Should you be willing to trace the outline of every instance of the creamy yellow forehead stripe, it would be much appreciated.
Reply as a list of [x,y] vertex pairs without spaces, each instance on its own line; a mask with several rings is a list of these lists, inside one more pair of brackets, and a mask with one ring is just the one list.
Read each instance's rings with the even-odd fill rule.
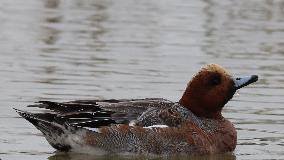
[[207,65],[201,69],[201,71],[204,70],[212,72],[216,72],[224,74],[230,76],[231,74],[231,73],[221,66],[217,64],[209,64]]

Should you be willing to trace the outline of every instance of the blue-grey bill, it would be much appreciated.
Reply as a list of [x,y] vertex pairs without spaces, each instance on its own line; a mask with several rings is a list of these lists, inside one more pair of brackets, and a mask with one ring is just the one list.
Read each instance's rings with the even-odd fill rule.
[[258,76],[256,75],[252,75],[250,76],[245,76],[239,77],[234,79],[235,87],[236,90],[248,85],[257,81],[258,80]]

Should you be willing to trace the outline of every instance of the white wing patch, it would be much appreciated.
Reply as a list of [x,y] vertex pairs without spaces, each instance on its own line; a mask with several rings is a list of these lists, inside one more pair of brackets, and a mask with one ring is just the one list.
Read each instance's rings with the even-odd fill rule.
[[137,125],[137,121],[135,120],[131,120],[129,124],[129,126],[136,126]]
[[148,129],[157,128],[167,128],[169,126],[165,125],[151,125],[153,126],[142,127],[145,128],[150,128]]
[[86,127],[82,127],[84,128],[94,132],[101,133],[99,129],[100,128],[94,128]]

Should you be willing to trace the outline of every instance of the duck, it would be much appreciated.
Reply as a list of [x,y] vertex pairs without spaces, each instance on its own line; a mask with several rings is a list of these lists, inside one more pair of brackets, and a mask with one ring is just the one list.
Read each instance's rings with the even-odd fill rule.
[[257,81],[259,76],[253,75],[234,77],[224,68],[220,65],[216,64],[208,64],[200,69],[188,83],[184,92],[179,101],[175,102],[162,98],[126,99],[113,99],[77,100],[65,102],[40,101],[28,106],[45,109],[45,112],[33,112],[20,110],[14,108],[19,115],[34,125],[43,135],[51,146],[57,150],[67,152],[72,152],[89,153],[101,155],[110,154],[167,155],[174,155],[178,154],[193,155],[214,154],[218,153],[233,152],[236,147],[237,141],[237,133],[233,124],[227,119],[223,117],[222,110],[229,100],[231,100],[237,90]]

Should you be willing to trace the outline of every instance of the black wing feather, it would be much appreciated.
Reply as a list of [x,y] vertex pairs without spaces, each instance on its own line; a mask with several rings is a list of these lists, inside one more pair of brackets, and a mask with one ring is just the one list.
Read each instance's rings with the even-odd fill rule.
[[159,107],[163,108],[173,105],[173,102],[164,99],[158,98],[149,98],[147,99],[122,99],[116,100],[112,99],[106,100],[81,100],[59,103],[61,102],[43,101],[39,101],[38,104],[30,105],[27,107],[31,107],[44,108],[53,111],[53,113],[44,113],[34,114],[37,116],[44,119],[49,116],[43,117],[49,114],[54,116],[48,120],[55,120],[65,122],[72,125],[76,126],[94,128],[98,128],[102,126],[107,126],[113,124],[128,124],[133,120],[137,120],[138,117],[150,107]]

